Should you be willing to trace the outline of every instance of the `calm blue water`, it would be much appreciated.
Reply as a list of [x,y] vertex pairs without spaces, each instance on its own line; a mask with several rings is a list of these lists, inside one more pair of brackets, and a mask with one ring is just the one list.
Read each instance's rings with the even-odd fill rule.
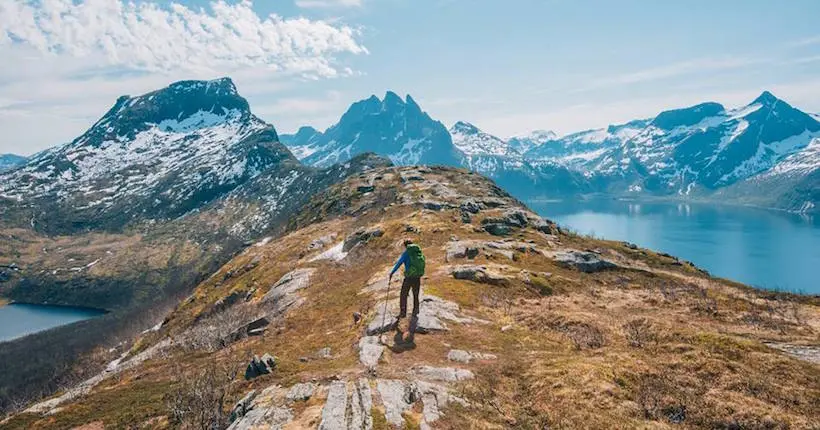
[[529,202],[530,207],[538,213],[578,232],[608,239],[629,241],[650,249],[662,251],[693,262],[717,276],[735,280],[756,287],[781,289],[820,295],[820,218],[750,208],[697,204],[626,202],[610,200],[584,202]]
[[43,305],[17,304],[12,304],[5,306],[0,306],[0,342],[9,340],[29,334],[55,327],[95,317],[103,314],[106,312],[93,309]]

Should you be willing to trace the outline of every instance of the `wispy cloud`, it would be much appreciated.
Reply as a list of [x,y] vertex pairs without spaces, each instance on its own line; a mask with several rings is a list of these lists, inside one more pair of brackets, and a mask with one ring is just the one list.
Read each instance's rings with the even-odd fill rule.
[[335,8],[358,7],[362,6],[362,0],[296,0],[295,3],[298,7],[305,8]]
[[137,4],[118,0],[54,0],[39,2],[19,0],[0,0],[0,46],[28,45],[43,53],[84,57],[101,54],[110,65],[150,71],[184,70],[193,72],[234,70],[241,67],[265,66],[275,71],[325,77],[337,76],[341,69],[335,63],[334,56],[342,53],[363,54],[368,51],[357,39],[357,30],[348,26],[301,18],[287,19],[274,14],[264,18],[257,15],[250,0],[230,4],[222,0],[211,3],[209,9],[193,9],[177,3],[166,6],[151,2]]
[[588,85],[575,89],[576,92],[589,91],[613,86],[637,84],[656,81],[693,74],[737,69],[766,62],[769,60],[745,58],[729,57],[725,58],[700,58],[664,65],[652,67],[622,74],[591,78]]
[[794,41],[794,42],[790,43],[790,46],[797,47],[813,45],[820,44],[820,35],[810,37]]

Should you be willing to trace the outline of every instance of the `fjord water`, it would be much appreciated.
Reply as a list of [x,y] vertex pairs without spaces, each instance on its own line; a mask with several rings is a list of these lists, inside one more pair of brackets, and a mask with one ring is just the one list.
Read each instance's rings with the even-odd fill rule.
[[700,204],[631,202],[615,200],[561,202],[529,201],[530,207],[538,213],[578,232],[605,239],[629,241],[642,247],[668,253],[693,262],[716,276],[730,279],[761,288],[786,290],[810,294],[820,294],[820,219],[789,213],[734,206]]
[[104,311],[95,309],[74,307],[28,304],[12,304],[0,307],[0,342],[6,341],[55,327],[80,321],[102,315]]

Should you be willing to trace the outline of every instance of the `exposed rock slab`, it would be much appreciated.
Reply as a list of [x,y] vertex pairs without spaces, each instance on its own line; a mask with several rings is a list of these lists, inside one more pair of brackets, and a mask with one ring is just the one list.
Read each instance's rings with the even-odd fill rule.
[[352,391],[350,401],[350,414],[348,424],[348,428],[352,430],[373,430],[373,420],[371,412],[373,406],[372,395],[372,391],[368,380],[361,377],[355,385]]
[[453,349],[449,351],[447,356],[448,360],[453,361],[464,363],[469,363],[474,360],[493,360],[497,359],[497,356],[493,354],[489,354],[478,352]]
[[365,336],[360,339],[359,344],[359,361],[365,366],[369,368],[375,367],[378,363],[384,351],[385,347],[379,343],[378,337],[374,336]]
[[322,419],[318,430],[343,430],[347,428],[346,412],[347,408],[347,388],[345,382],[339,381],[335,381],[330,386],[326,403],[322,411]]
[[782,351],[791,356],[798,359],[810,362],[820,364],[820,346],[788,344],[789,343],[766,343],[767,346]]
[[378,379],[377,386],[385,411],[385,418],[390,425],[400,428],[404,428],[405,421],[402,415],[405,411],[411,408],[414,403],[418,400],[418,393],[414,384],[399,380]]
[[471,370],[447,367],[420,366],[413,368],[413,372],[421,378],[432,381],[454,382],[473,379],[475,375],[470,371]]
[[314,384],[310,383],[299,383],[290,388],[290,389],[286,395],[286,399],[293,401],[304,401],[310,399],[313,395],[316,388]]
[[289,309],[300,305],[302,301],[297,292],[310,286],[310,279],[317,269],[309,268],[302,268],[291,271],[278,280],[274,285],[262,299],[263,303],[272,307],[270,313],[274,316],[280,315]]

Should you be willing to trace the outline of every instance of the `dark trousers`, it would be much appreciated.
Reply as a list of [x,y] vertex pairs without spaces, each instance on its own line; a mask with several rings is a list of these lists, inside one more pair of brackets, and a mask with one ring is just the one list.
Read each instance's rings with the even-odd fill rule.
[[410,291],[412,288],[413,296],[413,311],[412,315],[416,316],[419,312],[420,279],[420,277],[405,277],[402,284],[400,295],[400,313],[399,317],[402,318],[406,316],[407,306],[407,299]]

